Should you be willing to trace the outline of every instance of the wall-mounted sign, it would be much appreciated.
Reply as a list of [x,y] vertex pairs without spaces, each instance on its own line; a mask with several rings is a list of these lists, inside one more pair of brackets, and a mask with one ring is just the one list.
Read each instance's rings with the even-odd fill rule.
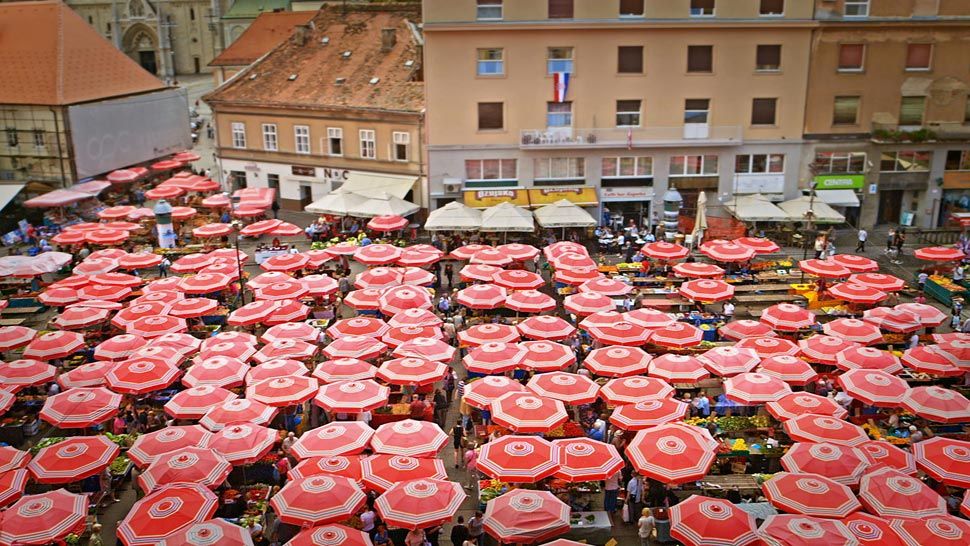
[[525,189],[519,189],[511,188],[509,189],[497,189],[465,190],[463,193],[463,201],[465,205],[474,208],[486,208],[507,202],[517,206],[529,206],[528,194]]
[[865,181],[865,175],[859,174],[833,174],[829,175],[820,175],[815,177],[816,187],[817,190],[835,189],[863,189]]
[[292,175],[297,176],[303,176],[312,177],[316,175],[316,170],[314,167],[302,166],[291,166]]

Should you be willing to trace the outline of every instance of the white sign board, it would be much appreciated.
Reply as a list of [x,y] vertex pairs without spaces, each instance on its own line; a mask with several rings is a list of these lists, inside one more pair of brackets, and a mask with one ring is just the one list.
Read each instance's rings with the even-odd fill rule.
[[784,193],[785,178],[783,174],[735,174],[734,192],[737,194],[750,194],[754,193],[773,194],[779,194]]

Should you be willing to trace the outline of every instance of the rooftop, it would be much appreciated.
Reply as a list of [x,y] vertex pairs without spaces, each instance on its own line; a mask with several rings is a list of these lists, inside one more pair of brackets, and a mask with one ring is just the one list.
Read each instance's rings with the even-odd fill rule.
[[0,104],[67,105],[164,89],[165,85],[116,48],[70,8],[60,1],[47,0],[43,1],[0,3]]
[[418,112],[424,108],[423,84],[417,76],[420,72],[422,46],[420,32],[413,22],[419,20],[420,12],[413,6],[392,5],[376,8],[357,5],[346,10],[339,6],[327,6],[317,12],[309,24],[296,29],[290,38],[284,41],[262,59],[234,76],[204,99],[211,104],[223,104],[307,108],[344,108],[412,112]]
[[316,12],[269,12],[259,14],[249,27],[233,43],[210,62],[208,66],[243,66],[251,64],[278,45],[291,35],[294,27],[307,24],[314,16]]
[[278,10],[288,10],[290,6],[289,0],[235,0],[230,8],[222,17],[224,19],[241,19],[254,18],[263,13],[269,13]]

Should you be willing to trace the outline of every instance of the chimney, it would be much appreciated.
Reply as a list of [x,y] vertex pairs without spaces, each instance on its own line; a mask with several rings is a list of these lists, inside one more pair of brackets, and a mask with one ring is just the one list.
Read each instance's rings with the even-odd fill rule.
[[396,43],[396,29],[392,28],[383,28],[381,35],[382,52],[387,52],[391,51],[394,47]]
[[293,34],[293,41],[297,46],[301,46],[305,45],[309,28],[305,25],[299,25],[295,27]]

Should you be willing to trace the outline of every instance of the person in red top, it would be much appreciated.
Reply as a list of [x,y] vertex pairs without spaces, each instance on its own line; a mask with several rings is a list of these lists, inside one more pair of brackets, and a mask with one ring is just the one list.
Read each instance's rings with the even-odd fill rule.
[[290,468],[290,464],[289,459],[284,452],[281,451],[279,460],[275,464],[277,470],[279,474],[279,483],[284,483],[287,478],[287,474]]
[[424,416],[426,405],[420,398],[418,394],[412,395],[412,400],[410,404],[410,418],[416,420],[422,420]]

